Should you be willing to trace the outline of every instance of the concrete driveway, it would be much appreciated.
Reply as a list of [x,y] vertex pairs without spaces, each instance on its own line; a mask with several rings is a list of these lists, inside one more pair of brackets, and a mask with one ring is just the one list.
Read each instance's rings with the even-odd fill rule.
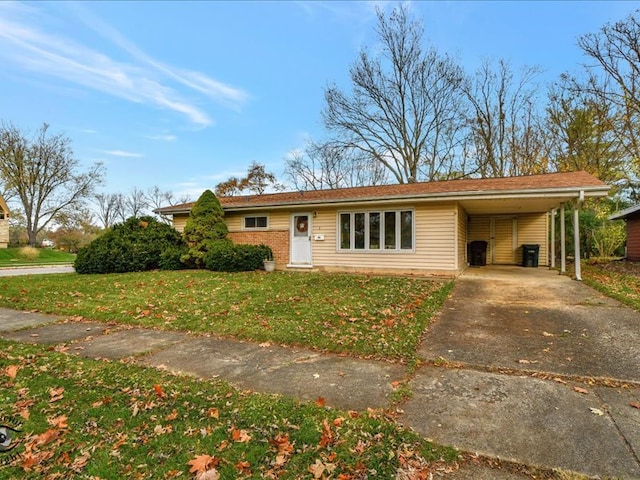
[[421,367],[409,384],[414,395],[404,406],[403,423],[439,443],[453,445],[465,450],[524,464],[552,469],[559,468],[605,478],[640,478],[640,410],[632,405],[640,403],[640,314],[600,294],[583,284],[543,268],[506,267],[470,269],[458,279],[451,298],[445,302],[441,315],[426,330],[418,354],[435,363]]
[[23,267],[19,267],[11,268],[13,267],[0,268],[0,277],[10,276],[27,275],[55,274],[58,273],[71,273],[75,272],[73,266],[69,265],[62,265],[58,266],[45,266]]

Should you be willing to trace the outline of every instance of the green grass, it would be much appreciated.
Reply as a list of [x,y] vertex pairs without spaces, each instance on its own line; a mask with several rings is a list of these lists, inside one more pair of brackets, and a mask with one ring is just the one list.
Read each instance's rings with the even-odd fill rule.
[[33,310],[146,327],[214,334],[261,342],[302,346],[333,352],[343,352],[358,356],[393,359],[407,362],[414,361],[416,347],[422,333],[433,315],[438,311],[454,285],[423,278],[312,273],[272,273],[248,272],[229,274],[200,271],[175,271],[104,275],[83,275],[71,274],[13,277],[4,279],[0,285],[0,306],[17,309]]
[[590,264],[583,262],[582,267],[582,278],[584,283],[606,295],[619,301],[637,310],[640,310],[640,279],[636,274],[612,271],[606,268],[606,264],[602,264],[594,263]]
[[11,452],[0,452],[0,477],[16,479],[39,478],[124,478],[195,478],[198,472],[190,471],[197,456],[208,455],[208,469],[215,468],[222,478],[275,478],[286,479],[313,478],[309,469],[324,469],[325,478],[394,478],[399,469],[431,463],[451,463],[458,460],[455,450],[434,445],[395,424],[380,411],[346,412],[276,396],[237,391],[222,381],[202,381],[119,362],[103,362],[81,359],[40,346],[17,344],[0,339],[0,424],[21,430],[13,436]]
[[23,248],[8,248],[6,249],[0,249],[0,267],[12,267],[23,266],[44,265],[67,264],[74,262],[76,255],[51,249],[36,249],[37,256],[33,256],[24,252]]

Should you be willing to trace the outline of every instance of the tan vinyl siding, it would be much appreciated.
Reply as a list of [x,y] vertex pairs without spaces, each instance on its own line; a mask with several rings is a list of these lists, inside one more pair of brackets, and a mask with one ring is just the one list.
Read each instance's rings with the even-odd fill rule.
[[467,256],[467,249],[466,247],[468,234],[467,229],[468,218],[466,212],[460,207],[458,207],[457,244],[457,265],[460,270],[466,267],[468,261]]
[[327,209],[317,211],[317,216],[313,220],[313,235],[324,234],[324,240],[313,240],[313,266],[332,268],[338,267],[403,270],[448,271],[453,272],[458,270],[455,257],[456,247],[455,239],[457,224],[457,206],[453,204],[432,205],[415,207],[411,205],[394,206],[393,210],[413,210],[415,218],[414,250],[405,252],[401,251],[375,251],[347,252],[338,250],[336,234],[339,212],[362,211],[381,211],[377,209]]
[[183,233],[184,229],[186,222],[189,216],[188,214],[180,215],[174,215],[173,218],[173,227],[178,231]]
[[517,219],[517,263],[522,265],[522,244],[539,244],[539,255],[538,262],[539,266],[548,266],[548,240],[549,236],[548,215],[547,213],[520,215]]
[[289,230],[289,212],[285,211],[266,212],[226,212],[224,218],[230,232],[235,232],[244,230],[244,217],[251,216],[267,216],[268,218],[267,229],[250,229],[253,230]]

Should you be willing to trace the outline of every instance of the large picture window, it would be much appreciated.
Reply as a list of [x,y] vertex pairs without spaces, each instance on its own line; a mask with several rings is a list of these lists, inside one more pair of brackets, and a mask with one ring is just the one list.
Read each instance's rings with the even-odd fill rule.
[[344,212],[339,214],[339,232],[338,249],[344,251],[393,251],[414,250],[414,212],[410,210],[393,210],[391,211],[354,212]]

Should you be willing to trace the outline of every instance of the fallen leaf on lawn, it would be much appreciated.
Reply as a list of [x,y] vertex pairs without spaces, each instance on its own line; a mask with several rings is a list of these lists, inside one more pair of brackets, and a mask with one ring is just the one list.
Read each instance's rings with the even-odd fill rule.
[[67,423],[68,418],[66,415],[62,415],[57,417],[47,419],[48,422],[52,427],[60,429],[68,428],[68,424]]
[[211,418],[219,419],[219,412],[218,408],[209,408],[208,412],[208,416]]
[[231,431],[231,437],[234,442],[241,443],[246,443],[250,441],[252,437],[249,434],[246,430],[236,429],[238,428],[233,427]]
[[580,387],[574,386],[573,389],[575,391],[582,394],[588,394],[589,392],[588,390]]
[[247,461],[243,461],[239,460],[235,465],[236,470],[241,471],[239,472],[244,472],[246,473],[249,469],[250,471],[250,463]]
[[542,333],[543,336],[548,337],[553,337],[554,335],[554,334],[544,331]]
[[601,410],[600,409],[591,407],[590,410],[593,414],[600,416],[603,416],[604,414],[605,413]]
[[169,414],[165,417],[167,421],[171,421],[175,420],[178,416],[178,413],[176,409],[173,409],[172,413]]
[[35,444],[40,446],[45,445],[54,441],[59,437],[59,429],[48,429],[48,430],[34,438]]
[[563,384],[567,384],[567,382],[560,378],[557,378],[557,377],[553,379],[555,382]]
[[397,380],[392,382],[391,383],[391,387],[395,389],[399,387],[402,383],[402,382]]
[[19,412],[19,416],[24,419],[27,420],[30,418],[30,414],[29,410],[25,408],[26,409],[21,409]]
[[78,473],[87,465],[88,461],[91,457],[90,453],[84,452],[83,454],[77,457],[76,457],[71,465],[71,469],[76,472]]
[[629,405],[634,408],[639,409],[640,409],[640,403],[636,402],[631,402]]
[[207,454],[198,455],[188,462],[187,463],[191,466],[190,473],[201,473],[205,472],[210,469],[210,467],[217,465],[217,462],[215,458]]
[[322,477],[325,470],[325,466],[321,461],[320,459],[316,459],[315,463],[308,468],[309,472],[312,474],[315,479],[318,479]]
[[158,384],[157,384],[153,387],[157,396],[161,398],[165,397],[166,395],[163,390],[162,386]]
[[55,402],[64,398],[63,392],[65,391],[64,387],[55,388],[51,387],[50,389],[49,387],[50,402]]
[[264,343],[260,343],[259,346],[263,348],[267,348],[271,347],[272,344],[269,342],[262,342]]
[[214,468],[201,473],[200,473],[196,475],[196,480],[219,480],[220,478],[220,473]]
[[316,401],[316,405],[319,407],[325,407],[325,403],[326,403],[324,398],[322,397],[318,397]]
[[19,367],[15,365],[11,365],[7,367],[6,366],[5,373],[12,381],[16,378]]

